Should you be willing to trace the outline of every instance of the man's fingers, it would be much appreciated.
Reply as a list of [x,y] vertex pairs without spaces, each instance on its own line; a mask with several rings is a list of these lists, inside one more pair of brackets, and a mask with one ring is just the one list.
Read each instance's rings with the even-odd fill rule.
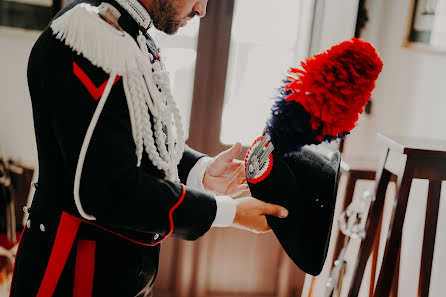
[[266,203],[265,204],[263,210],[264,214],[263,212],[264,215],[269,215],[274,216],[280,218],[284,218],[288,216],[288,210],[283,207],[277,205]]
[[241,151],[242,150],[242,146],[241,143],[237,142],[232,147],[225,151],[221,153],[221,156],[222,160],[227,161],[231,161],[237,157]]

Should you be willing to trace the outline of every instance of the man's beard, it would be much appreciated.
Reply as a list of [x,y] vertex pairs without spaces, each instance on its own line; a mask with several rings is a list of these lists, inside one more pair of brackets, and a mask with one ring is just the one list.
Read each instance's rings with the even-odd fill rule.
[[154,26],[159,30],[164,32],[167,34],[171,35],[177,32],[180,27],[182,23],[182,20],[177,20],[178,14],[179,14],[175,5],[176,1],[174,0],[153,0],[152,5],[151,15],[153,22]]

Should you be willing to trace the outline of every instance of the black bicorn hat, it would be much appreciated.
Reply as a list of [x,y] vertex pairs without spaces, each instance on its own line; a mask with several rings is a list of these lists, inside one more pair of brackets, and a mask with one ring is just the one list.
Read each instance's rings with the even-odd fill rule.
[[317,276],[321,271],[327,255],[335,207],[341,158],[339,152],[335,152],[329,161],[313,151],[305,148],[286,156],[281,156],[273,152],[268,152],[272,145],[268,141],[269,136],[265,135],[255,142],[248,152],[246,159],[247,180],[253,197],[269,203],[280,205],[288,209],[290,214],[284,219],[267,216],[268,223],[285,251],[298,267],[305,272]]
[[267,122],[263,135],[257,139],[248,151],[245,161],[246,175],[252,196],[266,202],[280,205],[288,209],[290,215],[284,219],[267,216],[267,221],[287,254],[305,272],[317,276],[321,271],[327,255],[335,208],[341,158],[339,152],[335,152],[329,161],[304,146],[345,138],[355,126],[358,116],[369,99],[383,65],[379,56],[371,44],[364,40],[355,38],[341,43],[322,53],[312,57],[301,63],[301,68],[290,68],[272,108],[272,112]]

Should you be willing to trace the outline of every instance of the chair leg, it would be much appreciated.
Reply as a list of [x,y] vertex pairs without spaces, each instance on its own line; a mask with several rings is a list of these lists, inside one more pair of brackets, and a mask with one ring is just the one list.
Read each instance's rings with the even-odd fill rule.
[[374,297],[384,297],[389,296],[394,276],[396,265],[398,255],[401,243],[402,232],[407,206],[413,176],[414,162],[408,159],[401,178],[398,178],[397,187],[396,203],[394,205],[391,218],[384,255],[374,295]]
[[424,232],[422,255],[419,281],[418,294],[419,297],[428,297],[429,293],[430,281],[433,256],[435,243],[437,223],[441,190],[441,181],[436,180],[434,181],[430,181],[429,186]]
[[[363,277],[365,268],[372,249],[373,244],[375,239],[384,204],[387,189],[392,173],[384,169],[384,164],[378,168],[380,168],[380,172],[377,172],[377,184],[375,192],[376,194],[375,201],[372,201],[369,211],[365,228],[366,234],[365,238],[361,244],[358,255],[358,258],[355,269],[353,273],[354,277],[347,297],[357,297],[359,292]],[[384,163],[386,158],[382,159]]]
[[401,253],[401,245],[400,247],[397,259],[394,276],[392,286],[391,293],[391,297],[398,297],[399,278],[400,259]]
[[376,278],[376,274],[378,259],[379,250],[380,236],[380,232],[382,224],[382,215],[381,215],[377,229],[378,231],[376,234],[372,253],[372,259],[371,276],[370,281],[369,296],[373,296],[373,294],[375,286]]
[[[346,186],[342,210],[345,210],[351,202],[352,202],[356,183],[357,179],[355,175],[351,173],[348,173]],[[343,247],[344,237],[345,237],[343,234],[339,229],[335,243],[335,249],[334,247],[332,266],[333,268],[334,263],[339,255]]]

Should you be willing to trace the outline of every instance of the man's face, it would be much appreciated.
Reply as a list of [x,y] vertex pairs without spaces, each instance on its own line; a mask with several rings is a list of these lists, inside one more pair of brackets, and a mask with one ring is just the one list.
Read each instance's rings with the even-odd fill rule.
[[206,14],[207,0],[152,0],[152,4],[150,10],[150,14],[153,20],[154,26],[159,30],[169,34],[173,34],[178,31],[179,28],[185,26],[189,20],[196,16],[202,17]]

